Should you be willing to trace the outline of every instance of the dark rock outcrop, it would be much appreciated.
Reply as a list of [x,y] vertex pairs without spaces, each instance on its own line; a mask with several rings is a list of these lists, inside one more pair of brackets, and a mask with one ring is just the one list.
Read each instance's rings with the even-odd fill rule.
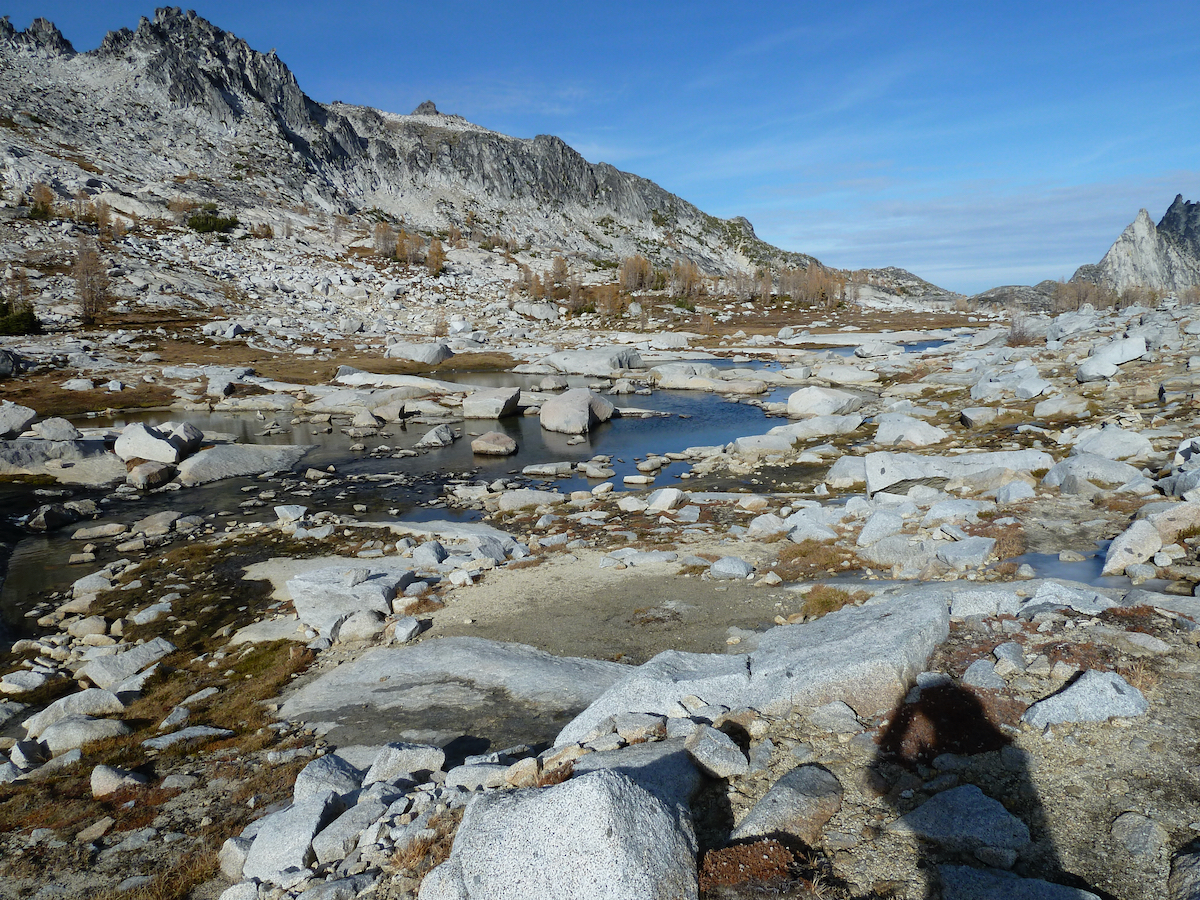
[[1181,249],[1200,260],[1200,202],[1188,202],[1179,194],[1158,224],[1158,233]]

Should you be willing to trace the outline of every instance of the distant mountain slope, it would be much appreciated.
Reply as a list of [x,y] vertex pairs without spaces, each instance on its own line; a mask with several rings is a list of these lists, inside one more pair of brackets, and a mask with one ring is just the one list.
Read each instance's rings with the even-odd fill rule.
[[376,209],[414,228],[439,229],[452,224],[528,244],[612,259],[641,252],[660,263],[687,257],[711,273],[747,269],[763,263],[806,267],[814,258],[781,250],[758,239],[748,220],[714,218],[648,180],[601,163],[591,164],[557,137],[542,135],[530,140],[506,136],[439,112],[428,102],[406,117],[341,103],[322,105],[304,94],[290,70],[273,53],[262,54],[193,13],[169,7],[130,30],[111,31],[97,50],[79,54],[51,23],[39,18],[23,33],[0,20],[0,177],[7,193],[26,191],[36,181],[48,181],[63,197],[109,189],[158,207],[183,194],[210,198],[230,208],[304,206],[334,214]]
[[1095,283],[1119,291],[1134,287],[1144,287],[1162,291],[1182,291],[1200,284],[1200,203],[1184,202],[1182,195],[1178,195],[1156,227],[1145,208],[1141,210],[1134,221],[1127,227],[1098,264],[1091,264],[1079,267],[1071,281]]

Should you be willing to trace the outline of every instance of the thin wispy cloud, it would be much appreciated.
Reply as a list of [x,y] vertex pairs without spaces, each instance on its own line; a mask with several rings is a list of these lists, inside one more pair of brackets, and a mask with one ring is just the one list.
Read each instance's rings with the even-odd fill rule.
[[965,293],[975,293],[997,284],[1028,283],[1070,276],[1081,264],[1097,262],[1148,197],[1158,201],[1150,213],[1157,221],[1179,189],[1200,193],[1200,174],[1177,172],[1146,181],[1057,187],[1046,185],[963,184],[951,196],[937,199],[891,198],[868,206],[865,215],[849,215],[843,210],[827,208],[812,216],[813,222],[802,230],[794,228],[799,217],[786,208],[759,207],[751,216],[761,237],[784,244],[799,243],[827,264],[845,268],[868,267],[885,258],[927,279]]

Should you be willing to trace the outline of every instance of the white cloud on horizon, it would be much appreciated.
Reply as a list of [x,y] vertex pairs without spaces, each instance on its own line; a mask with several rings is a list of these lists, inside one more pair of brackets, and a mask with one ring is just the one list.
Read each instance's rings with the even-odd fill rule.
[[946,288],[971,294],[1002,284],[1031,284],[1046,279],[1069,278],[1080,265],[1097,262],[1143,207],[1157,221],[1178,192],[1189,198],[1200,198],[1200,170],[1116,183],[1053,186],[1029,185],[1005,189],[1000,185],[963,184],[959,192],[936,198],[887,198],[855,208],[797,209],[765,200],[747,213],[761,237],[784,248],[812,254],[829,265],[841,268],[899,266]]

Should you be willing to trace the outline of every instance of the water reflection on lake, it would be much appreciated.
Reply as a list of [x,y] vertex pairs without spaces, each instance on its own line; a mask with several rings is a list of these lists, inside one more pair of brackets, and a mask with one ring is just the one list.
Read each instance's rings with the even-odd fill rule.
[[[458,477],[489,481],[518,475],[523,467],[537,463],[586,460],[597,454],[612,455],[617,485],[625,474],[636,474],[636,459],[692,446],[724,444],[746,434],[760,433],[784,420],[768,419],[760,408],[712,394],[659,390],[648,396],[626,395],[609,397],[617,406],[642,408],[666,414],[650,418],[617,418],[596,428],[579,444],[570,444],[571,436],[543,431],[536,416],[460,421],[453,424],[464,436],[450,447],[423,451],[418,456],[399,459],[349,449],[360,441],[369,451],[383,444],[393,450],[412,449],[433,424],[389,424],[375,437],[354,440],[335,427],[328,433],[310,424],[291,425],[292,413],[264,414],[167,410],[151,410],[79,418],[78,425],[119,429],[134,421],[152,425],[186,420],[204,431],[232,435],[241,443],[315,444],[300,467],[335,467],[338,476],[404,476],[398,479],[342,481],[332,488],[316,489],[311,497],[294,497],[278,489],[277,482],[240,477],[201,487],[109,500],[108,492],[73,489],[68,497],[38,496],[29,484],[0,485],[0,497],[7,520],[9,547],[18,539],[0,595],[0,608],[8,619],[19,618],[33,597],[49,589],[60,589],[95,567],[66,567],[65,560],[82,547],[71,540],[72,526],[47,535],[27,535],[12,523],[42,503],[88,496],[103,502],[105,521],[131,522],[164,509],[203,515],[224,511],[241,522],[274,520],[273,505],[297,501],[315,510],[351,513],[355,504],[367,505],[367,513],[354,512],[361,520],[446,518],[460,515],[449,509],[430,509],[427,504],[441,496],[445,480]],[[519,453],[507,458],[477,456],[470,450],[471,437],[492,430],[504,432],[518,441]],[[541,377],[508,373],[470,373],[456,377],[466,384],[535,388]],[[563,491],[587,489],[600,482],[577,477],[547,480],[547,485]],[[676,462],[659,475],[657,485],[673,485],[686,464]],[[278,490],[278,496],[248,510],[239,505],[267,490]],[[285,428],[284,434],[262,434],[272,421]],[[583,386],[595,379],[571,378],[572,386]]]

